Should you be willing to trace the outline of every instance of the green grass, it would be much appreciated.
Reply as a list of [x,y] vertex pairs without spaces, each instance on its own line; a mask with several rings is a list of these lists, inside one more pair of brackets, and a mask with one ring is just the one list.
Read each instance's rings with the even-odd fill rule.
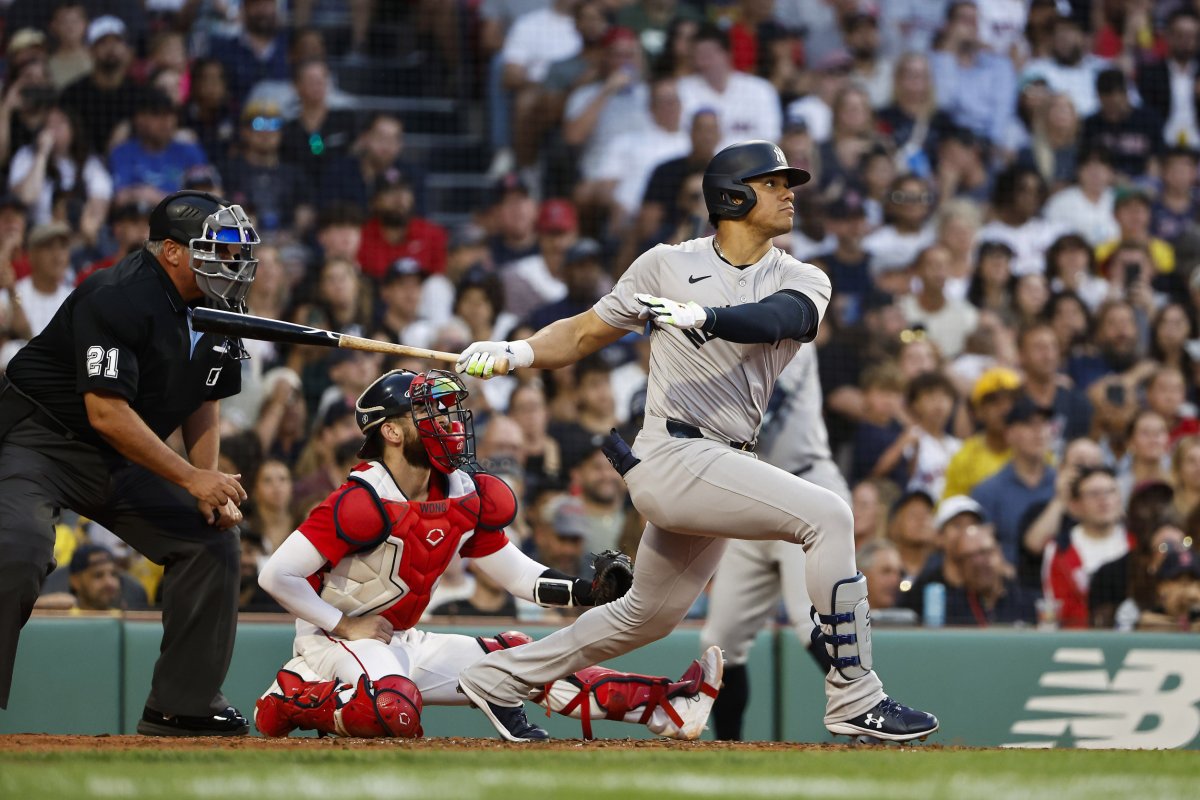
[[580,800],[595,797],[671,799],[812,797],[834,800],[903,800],[1045,798],[1059,800],[1196,798],[1200,756],[1193,752],[1036,750],[941,751],[932,749],[862,748],[846,751],[769,751],[590,749],[582,745],[578,751],[497,750],[477,751],[379,749],[304,751],[123,751],[0,754],[0,798],[18,800],[100,798],[186,800],[203,797],[224,800],[374,800],[545,799]]

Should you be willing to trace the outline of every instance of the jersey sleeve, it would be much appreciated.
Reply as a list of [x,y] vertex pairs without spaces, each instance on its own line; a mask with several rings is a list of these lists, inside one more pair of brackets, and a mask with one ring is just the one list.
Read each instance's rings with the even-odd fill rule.
[[349,480],[318,505],[297,529],[335,567],[346,555],[377,545],[388,533],[388,519],[378,499],[370,489],[357,480]]
[[481,558],[499,552],[509,543],[509,539],[503,530],[489,530],[477,529],[465,540],[460,549],[459,554],[465,558]]
[[659,247],[648,251],[633,262],[610,292],[599,300],[593,307],[596,314],[606,323],[612,326],[640,333],[645,329],[646,321],[638,316],[642,307],[633,296],[639,293],[655,294],[651,287],[660,262]]
[[789,290],[798,292],[809,298],[816,308],[819,320],[823,319],[831,297],[832,289],[829,277],[818,267],[799,261],[789,256],[783,259],[781,266],[781,277],[779,290]]
[[219,400],[239,394],[241,390],[242,380],[242,362],[227,356],[222,360],[220,373],[215,386],[208,396],[208,400]]
[[134,315],[129,314],[127,303],[112,295],[112,290],[106,288],[97,290],[79,298],[74,307],[72,319],[74,334],[73,344],[76,369],[76,391],[80,394],[92,391],[111,392],[132,402],[137,395],[139,382],[138,341],[140,337]]

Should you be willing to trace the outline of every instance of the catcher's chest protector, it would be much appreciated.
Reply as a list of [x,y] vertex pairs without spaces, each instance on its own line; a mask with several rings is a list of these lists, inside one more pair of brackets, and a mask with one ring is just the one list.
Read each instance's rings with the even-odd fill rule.
[[396,501],[379,495],[368,471],[355,473],[361,485],[348,488],[335,502],[335,523],[340,537],[362,543],[361,549],[348,555],[324,575],[320,596],[348,616],[380,614],[390,621],[397,631],[414,627],[427,606],[436,583],[459,548],[463,537],[476,527],[478,498],[473,494],[424,502]]

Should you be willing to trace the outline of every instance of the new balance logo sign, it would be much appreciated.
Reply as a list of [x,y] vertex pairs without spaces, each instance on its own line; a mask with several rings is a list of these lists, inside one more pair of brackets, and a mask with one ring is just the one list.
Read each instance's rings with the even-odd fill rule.
[[865,719],[865,725],[874,725],[878,729],[882,729],[885,721],[884,717],[880,716],[876,717],[872,714],[868,714]]
[[1046,670],[1038,681],[1044,692],[1029,698],[1024,707],[1026,718],[1013,723],[1010,732],[1018,740],[1007,743],[1005,747],[1042,748],[1065,746],[1092,749],[1103,748],[1156,749],[1194,746],[1200,730],[1200,651],[1130,648],[1119,666],[1106,664],[1105,651],[1100,648],[1059,647],[1052,656],[1055,665],[1069,665],[1075,669],[1059,667]]

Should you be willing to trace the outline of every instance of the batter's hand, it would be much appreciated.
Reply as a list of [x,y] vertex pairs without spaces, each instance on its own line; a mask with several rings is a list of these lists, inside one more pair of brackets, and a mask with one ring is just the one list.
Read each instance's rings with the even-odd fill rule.
[[494,376],[496,361],[501,358],[507,359],[509,371],[531,366],[533,362],[533,348],[525,341],[521,340],[514,342],[494,342],[486,341],[473,343],[461,353],[455,365],[456,371],[476,378],[488,379]]
[[694,301],[681,303],[664,298],[639,293],[633,296],[644,307],[638,314],[643,319],[650,318],[659,325],[668,325],[683,329],[692,329],[701,327],[707,320],[707,310]]
[[334,635],[347,640],[354,640],[373,639],[386,644],[390,642],[394,631],[392,624],[386,619],[377,615],[354,617],[343,616],[340,623],[330,632]]
[[183,487],[197,500],[208,504],[210,517],[212,508],[224,508],[227,502],[232,502],[236,507],[248,497],[240,482],[241,474],[233,475],[214,470],[204,470],[198,469]]

